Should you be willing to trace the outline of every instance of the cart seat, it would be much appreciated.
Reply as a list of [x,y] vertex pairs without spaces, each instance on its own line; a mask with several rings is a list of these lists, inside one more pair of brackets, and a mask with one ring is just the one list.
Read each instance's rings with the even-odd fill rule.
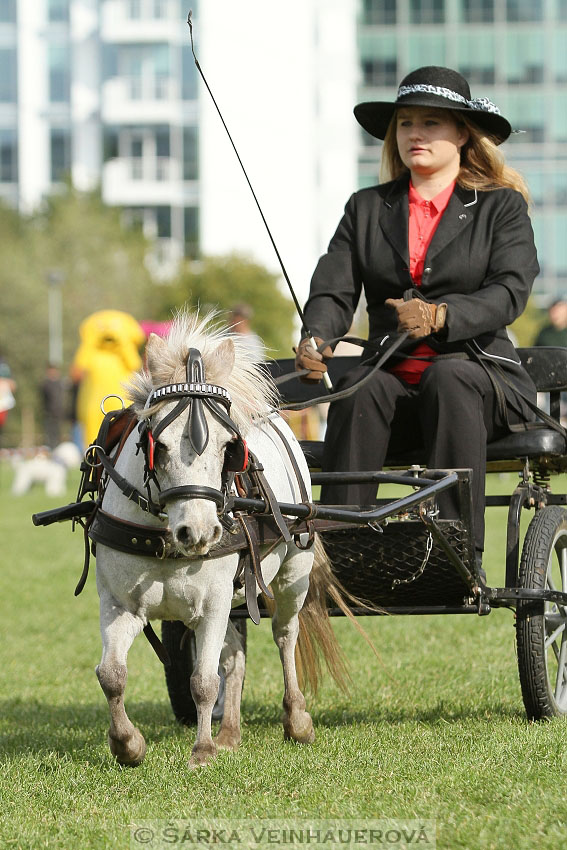
[[[544,456],[559,457],[567,454],[567,446],[564,438],[560,433],[548,428],[539,428],[534,430],[518,433],[512,433],[487,445],[487,462],[508,461],[522,460],[527,457],[532,459]],[[400,454],[388,455],[385,462],[385,466],[404,467],[414,464],[424,464],[425,460],[422,449],[415,449]],[[315,468],[320,468],[322,463],[323,447],[323,441],[301,440],[300,444],[310,467]]]
[[[567,445],[564,436],[551,428],[543,426],[525,431],[512,433],[487,445],[487,462],[492,465],[504,462],[522,461],[527,458],[556,466],[552,461],[567,456]],[[561,393],[567,391],[567,348],[559,347],[518,348],[521,361],[534,382],[539,393],[549,395],[549,413],[559,422]],[[282,385],[284,397],[288,401],[305,401],[325,393],[322,385],[307,385],[297,381],[290,381]],[[386,466],[407,466],[424,462],[423,451],[417,449],[398,455],[387,456]],[[319,441],[302,440],[301,445],[311,468],[320,468],[322,459],[323,443]],[[356,362],[352,357],[333,357],[328,366],[333,384]],[[287,359],[272,362],[269,367],[273,377],[294,372],[294,360]]]

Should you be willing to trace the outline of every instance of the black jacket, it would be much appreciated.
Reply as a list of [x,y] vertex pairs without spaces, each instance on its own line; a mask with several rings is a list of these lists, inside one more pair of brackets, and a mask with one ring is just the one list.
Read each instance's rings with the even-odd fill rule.
[[[533,392],[533,385],[520,365],[518,356],[505,329],[523,312],[539,269],[531,224],[524,199],[518,192],[503,187],[490,191],[465,190],[457,185],[427,251],[420,294],[430,301],[448,303],[447,326],[441,334],[428,337],[426,341],[440,353],[463,350],[466,342],[501,365],[524,392]],[[313,335],[327,340],[348,332],[362,289],[366,296],[369,319],[369,339],[387,346],[396,338],[396,312],[383,303],[388,298],[401,298],[405,290],[413,286],[409,271],[408,230],[408,198],[409,178],[405,176],[395,181],[359,191],[352,195],[326,254],[320,258],[312,279],[310,295],[305,307],[306,324]]]

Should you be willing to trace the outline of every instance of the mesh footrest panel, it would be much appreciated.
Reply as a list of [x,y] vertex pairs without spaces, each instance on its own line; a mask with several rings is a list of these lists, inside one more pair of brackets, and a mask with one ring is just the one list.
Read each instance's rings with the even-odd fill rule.
[[[422,574],[409,583],[394,584],[395,580],[408,580],[420,570],[427,550],[428,532],[421,520],[395,521],[385,526],[382,533],[365,526],[356,529],[328,531],[322,537],[335,574],[346,588],[355,595],[380,606],[419,606],[460,605],[471,595],[462,578],[435,541]],[[453,549],[468,568],[472,570],[468,554],[468,532],[460,521],[439,520],[438,524]]]

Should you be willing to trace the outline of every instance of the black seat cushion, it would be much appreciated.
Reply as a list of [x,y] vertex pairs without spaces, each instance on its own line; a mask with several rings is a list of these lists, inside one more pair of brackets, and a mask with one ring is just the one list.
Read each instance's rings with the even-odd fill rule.
[[[565,440],[559,432],[548,428],[539,428],[527,431],[509,434],[487,445],[487,461],[494,461],[515,460],[527,457],[534,458],[544,455],[560,456],[565,454],[567,450]],[[415,463],[424,464],[425,460],[422,449],[413,449],[402,454],[390,455],[386,458],[385,466],[409,466]],[[300,443],[310,468],[321,468],[323,448],[323,441],[302,440]]]

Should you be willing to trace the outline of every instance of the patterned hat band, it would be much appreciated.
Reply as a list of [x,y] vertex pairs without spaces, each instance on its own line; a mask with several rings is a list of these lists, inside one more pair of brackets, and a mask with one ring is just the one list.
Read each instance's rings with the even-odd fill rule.
[[500,109],[486,97],[478,98],[473,100],[469,100],[462,95],[450,89],[444,87],[427,84],[413,84],[409,85],[402,85],[398,90],[397,99],[398,101],[405,96],[418,93],[432,94],[464,105],[474,110],[478,110],[495,114],[500,115]]

